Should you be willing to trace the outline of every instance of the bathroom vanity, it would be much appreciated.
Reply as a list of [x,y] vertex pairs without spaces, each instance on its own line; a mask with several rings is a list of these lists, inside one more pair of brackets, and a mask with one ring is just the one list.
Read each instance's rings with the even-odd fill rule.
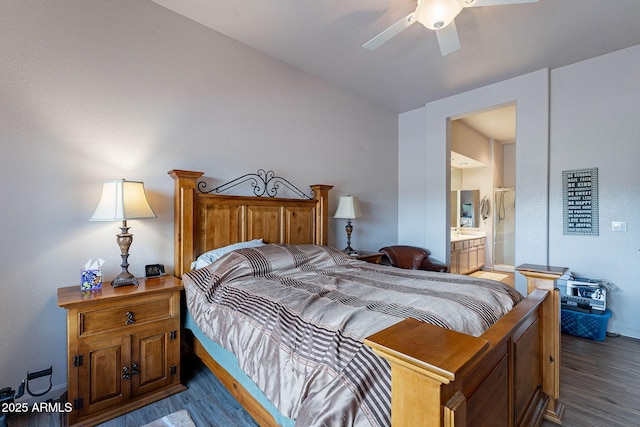
[[486,258],[486,232],[477,230],[463,230],[457,231],[452,228],[451,237],[450,272],[458,274],[468,274],[481,269],[484,267]]

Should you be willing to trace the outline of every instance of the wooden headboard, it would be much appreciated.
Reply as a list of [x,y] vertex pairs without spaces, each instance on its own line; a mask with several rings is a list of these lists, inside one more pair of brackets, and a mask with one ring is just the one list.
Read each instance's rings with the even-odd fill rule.
[[310,185],[313,192],[313,199],[304,199],[206,194],[199,192],[197,188],[197,180],[205,173],[185,170],[172,170],[168,172],[174,180],[174,246],[175,276],[181,278],[182,274],[189,271],[191,263],[201,254],[207,251],[235,243],[260,238],[264,239],[265,243],[311,244],[326,245],[328,232],[328,195],[331,185]]

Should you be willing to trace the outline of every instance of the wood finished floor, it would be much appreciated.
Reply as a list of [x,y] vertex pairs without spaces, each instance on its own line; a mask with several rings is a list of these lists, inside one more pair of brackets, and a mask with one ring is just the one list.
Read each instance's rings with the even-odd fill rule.
[[[628,427],[640,425],[640,340],[626,337],[607,337],[603,343],[568,335],[562,335],[561,360],[561,388],[560,401],[566,405],[563,426],[574,427]],[[546,421],[542,427],[551,427],[557,425]]]
[[[640,340],[625,337],[607,338],[603,343],[567,335],[562,335],[561,370],[561,392],[560,401],[566,405],[563,423],[564,427],[627,427],[640,425]],[[101,427],[138,427],[180,409],[188,409],[197,427],[239,426],[257,426],[253,421],[210,372],[198,362],[188,358],[183,365],[183,373],[188,390],[102,424]],[[9,418],[9,427],[60,427],[59,417],[49,414],[29,414]],[[552,427],[557,425],[545,420],[541,427]]]
[[499,281],[512,287],[515,287],[515,278],[513,272],[508,272],[493,270],[495,271],[484,270],[480,270],[468,275],[475,277],[483,277],[486,273],[489,275],[484,277],[486,278]]
[[[182,370],[183,382],[188,388],[187,390],[101,424],[100,427],[139,427],[184,408],[189,412],[194,423],[198,427],[257,427],[256,423],[209,370],[194,356],[183,357]],[[9,417],[8,427],[60,427],[61,423],[58,414],[27,414],[19,416]]]

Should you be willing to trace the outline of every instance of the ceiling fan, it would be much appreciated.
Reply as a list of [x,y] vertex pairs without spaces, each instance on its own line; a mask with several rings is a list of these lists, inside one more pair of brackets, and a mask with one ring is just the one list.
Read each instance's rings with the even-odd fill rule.
[[443,57],[461,48],[454,20],[463,9],[467,7],[493,6],[535,2],[539,0],[418,0],[418,5],[414,11],[373,38],[362,46],[369,50],[374,50],[416,22],[420,23],[427,28],[435,31],[440,49]]

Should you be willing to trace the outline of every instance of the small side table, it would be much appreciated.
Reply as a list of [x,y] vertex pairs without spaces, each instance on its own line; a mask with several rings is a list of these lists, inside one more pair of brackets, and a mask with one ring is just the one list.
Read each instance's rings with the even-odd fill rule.
[[68,414],[68,422],[72,425],[95,425],[186,389],[180,382],[180,302],[183,286],[181,280],[168,275],[155,278],[139,278],[139,286],[124,286],[113,288],[109,282],[103,284],[102,289],[81,292],[79,285],[58,289],[58,305],[67,310],[68,385],[68,399],[73,405],[73,411]]
[[374,252],[362,251],[358,251],[358,255],[356,255],[353,257],[359,260],[365,261],[369,263],[378,264],[380,263],[380,260],[383,255],[382,253]]

